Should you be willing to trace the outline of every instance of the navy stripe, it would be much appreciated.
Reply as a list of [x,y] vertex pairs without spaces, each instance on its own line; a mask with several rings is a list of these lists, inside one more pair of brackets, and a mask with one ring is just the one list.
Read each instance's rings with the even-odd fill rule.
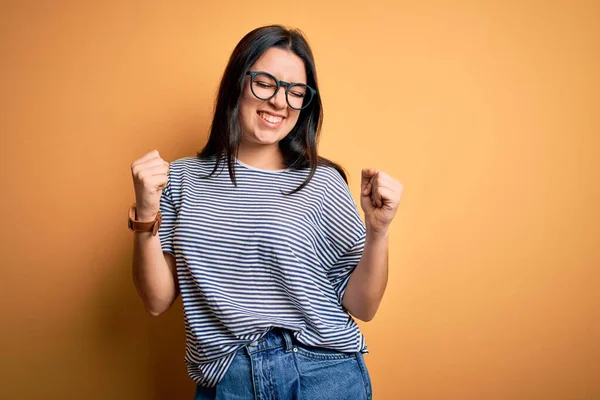
[[367,352],[365,340],[356,323],[340,304],[350,276],[360,259],[365,245],[365,228],[348,187],[336,169],[320,166],[311,182],[299,192],[289,196],[282,193],[291,191],[301,184],[308,175],[308,170],[261,171],[236,161],[235,168],[238,187],[233,186],[226,167],[209,178],[202,178],[213,170],[215,159],[187,157],[171,162],[168,183],[162,194],[160,206],[163,218],[159,233],[162,249],[176,257],[178,278],[185,312],[186,348],[185,359],[190,377],[203,386],[213,387],[222,379],[238,349],[264,335],[270,328],[279,327],[292,330],[299,341],[309,346],[324,347],[345,352]]

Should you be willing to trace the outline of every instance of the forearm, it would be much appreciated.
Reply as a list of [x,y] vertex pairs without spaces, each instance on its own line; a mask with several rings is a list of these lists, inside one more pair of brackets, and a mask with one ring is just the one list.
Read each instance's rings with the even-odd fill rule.
[[[136,288],[140,297],[149,313],[155,316],[161,314],[169,308],[178,296],[178,288],[175,275],[175,270],[174,265],[169,265],[165,257],[173,257],[163,253],[158,235],[152,236],[152,232],[135,232],[134,237],[133,277]],[[174,264],[174,259],[172,259],[172,264]]]
[[364,250],[360,261],[351,275],[342,302],[343,306],[354,316],[364,321],[370,321],[375,315],[384,294],[388,278],[388,252],[389,248],[388,233],[374,233],[367,231]]

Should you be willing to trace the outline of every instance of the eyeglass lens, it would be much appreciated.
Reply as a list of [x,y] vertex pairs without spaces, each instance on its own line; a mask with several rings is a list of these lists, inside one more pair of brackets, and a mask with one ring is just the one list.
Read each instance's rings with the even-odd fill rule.
[[[274,96],[277,89],[277,83],[274,77],[268,74],[261,73],[255,75],[252,84],[252,91],[256,97],[262,100],[268,100]],[[310,103],[312,99],[312,93],[305,84],[291,84],[288,88],[282,87],[281,89],[286,91],[286,96],[288,104],[295,109],[301,109]]]

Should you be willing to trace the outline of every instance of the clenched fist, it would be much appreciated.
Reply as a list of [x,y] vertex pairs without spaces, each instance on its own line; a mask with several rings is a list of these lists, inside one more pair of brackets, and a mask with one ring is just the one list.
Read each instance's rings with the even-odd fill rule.
[[169,163],[161,158],[157,150],[153,150],[132,163],[131,168],[136,200],[137,219],[140,221],[152,221],[156,216],[160,208],[160,201],[163,190],[167,184],[169,168]]
[[367,226],[367,230],[377,234],[386,232],[396,213],[403,191],[403,185],[398,181],[388,174],[375,168],[366,168],[362,170],[361,193],[361,206],[365,214],[365,222]]

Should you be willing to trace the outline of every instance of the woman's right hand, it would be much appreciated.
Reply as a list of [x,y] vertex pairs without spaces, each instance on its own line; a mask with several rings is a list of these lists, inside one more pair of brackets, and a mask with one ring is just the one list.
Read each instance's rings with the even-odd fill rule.
[[169,163],[162,159],[157,150],[153,150],[132,163],[131,168],[134,186],[136,201],[136,219],[140,221],[150,221],[154,220],[160,208],[160,201],[163,189],[166,188],[169,169]]

